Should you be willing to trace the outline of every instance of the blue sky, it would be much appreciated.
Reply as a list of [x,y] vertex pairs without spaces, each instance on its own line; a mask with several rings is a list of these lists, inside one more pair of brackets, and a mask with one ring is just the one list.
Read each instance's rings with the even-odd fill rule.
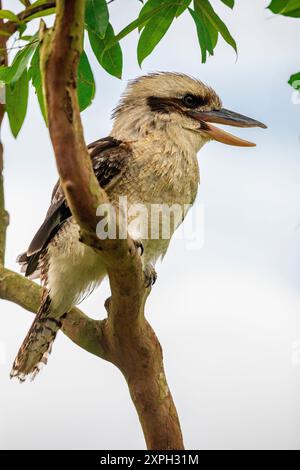
[[[269,126],[267,132],[260,129],[238,130],[239,135],[258,143],[255,149],[233,148],[210,142],[199,154],[201,184],[194,211],[204,211],[204,244],[200,250],[189,250],[182,241],[174,241],[163,263],[158,268],[159,277],[147,306],[147,315],[156,330],[164,348],[167,375],[181,418],[187,448],[300,448],[300,364],[295,353],[300,336],[300,151],[300,106],[292,103],[292,89],[286,84],[290,75],[300,70],[297,47],[300,39],[300,20],[272,16],[265,8],[268,3],[257,0],[237,0],[233,13],[218,1],[213,2],[238,42],[238,56],[220,39],[215,56],[202,66],[193,21],[187,14],[178,19],[161,43],[140,70],[137,64],[135,51],[137,34],[133,34],[122,42],[125,60],[123,81],[108,76],[90,55],[97,84],[97,93],[93,106],[82,114],[87,142],[108,134],[111,127],[110,114],[128,79],[153,70],[179,71],[195,76],[214,87],[221,97],[225,107],[261,120]],[[14,305],[0,302],[0,339],[5,350],[5,359],[0,367],[0,447],[8,448],[142,448],[144,444],[135,412],[129,400],[126,384],[117,369],[83,352],[61,334],[57,340],[49,364],[35,383],[21,387],[7,379],[16,352],[32,321],[32,316]],[[29,112],[18,140],[13,140],[6,122],[2,133],[5,149],[7,206],[12,216],[8,234],[7,265],[16,270],[15,258],[27,245],[44,216],[57,175],[49,138],[32,93],[30,99]],[[139,5],[136,0],[115,0],[111,7],[112,21],[117,31],[137,15]],[[103,302],[108,295],[108,286],[104,285],[81,305],[84,310],[96,318],[104,315]],[[10,9],[19,2],[9,0],[3,5]]]

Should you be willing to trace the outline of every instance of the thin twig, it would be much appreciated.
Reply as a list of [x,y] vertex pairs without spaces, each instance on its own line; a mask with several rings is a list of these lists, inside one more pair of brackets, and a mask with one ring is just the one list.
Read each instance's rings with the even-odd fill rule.
[[[6,48],[8,49],[2,48],[0,48],[0,51],[7,51],[8,54],[11,50],[20,49],[25,49],[27,47],[31,46],[32,44],[39,43],[39,40],[35,40],[33,41],[28,43],[24,45],[17,46],[13,46]],[[17,42],[19,40],[18,38]]]

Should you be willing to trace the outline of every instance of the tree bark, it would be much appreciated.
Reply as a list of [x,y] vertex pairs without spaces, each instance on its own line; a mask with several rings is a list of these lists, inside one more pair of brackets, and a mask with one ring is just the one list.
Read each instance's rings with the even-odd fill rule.
[[[4,171],[3,152],[3,146],[0,139],[0,266],[4,266],[5,257],[6,235],[7,228],[9,221],[8,214],[5,209],[4,184],[3,169]],[[7,36],[0,36],[0,65],[7,65],[7,57],[6,46]],[[3,119],[5,112],[5,108],[4,103],[0,103],[0,138],[1,140],[1,130]],[[0,19],[0,29],[4,28],[3,27],[3,19]],[[2,3],[0,0],[0,10],[2,7]]]
[[150,289],[146,289],[139,255],[132,240],[128,237],[124,240],[99,240],[96,235],[97,218],[95,209],[101,204],[108,201],[105,191],[101,189],[93,172],[92,164],[84,141],[77,96],[76,82],[78,62],[82,48],[84,17],[84,2],[80,0],[58,0],[55,25],[53,30],[41,31],[42,42],[41,57],[50,135],[54,150],[61,183],[73,215],[81,229],[82,241],[97,250],[107,266],[112,295],[107,304],[108,318],[104,321],[102,343],[107,359],[120,369],[127,381],[132,399],[136,407],[149,449],[183,449],[183,442],[177,412],[165,377],[161,347],[153,330],[145,319],[144,308]]
[[[6,235],[7,228],[9,221],[8,214],[5,209],[4,186],[4,182],[3,171],[4,167],[3,158],[3,146],[0,140],[0,266],[4,265],[5,257]],[[4,112],[4,105],[0,103],[0,133],[1,131],[1,126],[3,118]],[[2,42],[0,39],[0,44]]]

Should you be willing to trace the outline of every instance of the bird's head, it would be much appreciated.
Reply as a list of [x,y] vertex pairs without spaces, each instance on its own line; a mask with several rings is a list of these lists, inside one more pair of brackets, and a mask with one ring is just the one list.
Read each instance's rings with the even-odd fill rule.
[[177,73],[161,72],[143,76],[130,82],[118,105],[113,114],[114,120],[113,134],[119,138],[130,140],[141,138],[158,131],[164,131],[168,132],[168,137],[176,141],[185,141],[191,144],[197,151],[205,143],[211,139],[228,145],[239,146],[255,146],[255,144],[239,138],[213,125],[214,123],[238,127],[256,127],[267,128],[260,122],[224,108],[220,99],[214,90],[201,82],[186,75]]

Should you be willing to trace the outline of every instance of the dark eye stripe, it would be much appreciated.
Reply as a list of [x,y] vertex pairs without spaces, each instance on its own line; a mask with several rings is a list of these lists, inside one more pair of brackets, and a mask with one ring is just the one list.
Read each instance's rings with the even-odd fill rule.
[[147,98],[147,103],[151,110],[152,111],[164,113],[168,113],[171,111],[175,111],[182,112],[182,108],[180,105],[182,104],[180,99],[174,98],[165,98],[159,97],[151,96]]
[[[147,103],[151,110],[156,112],[167,113],[172,111],[183,112],[187,109],[195,108],[207,105],[210,101],[209,98],[187,94],[183,99],[179,98],[171,98],[159,97],[151,96],[147,98]],[[188,96],[195,100],[194,101],[193,104],[190,105],[183,100]]]

